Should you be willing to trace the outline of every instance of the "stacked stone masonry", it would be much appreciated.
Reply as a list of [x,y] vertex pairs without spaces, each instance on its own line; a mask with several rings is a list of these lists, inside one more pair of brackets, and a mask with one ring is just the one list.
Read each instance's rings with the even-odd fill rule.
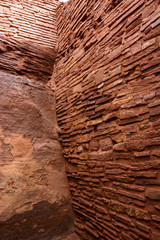
[[35,43],[45,47],[52,48],[56,47],[57,43],[57,31],[55,21],[56,23],[56,17],[55,12],[59,1],[57,0],[17,0],[0,0],[0,33],[13,39],[16,39],[24,41],[25,40],[35,44]]
[[66,169],[69,181],[75,217],[76,232],[85,240],[123,240],[145,239],[154,240],[160,240],[160,234],[160,117],[160,88],[159,67],[160,27],[159,0],[129,0],[123,1],[71,0],[67,3],[60,5],[57,10],[58,31],[59,39],[59,49],[51,82],[56,84],[57,115],[63,151],[66,161]]

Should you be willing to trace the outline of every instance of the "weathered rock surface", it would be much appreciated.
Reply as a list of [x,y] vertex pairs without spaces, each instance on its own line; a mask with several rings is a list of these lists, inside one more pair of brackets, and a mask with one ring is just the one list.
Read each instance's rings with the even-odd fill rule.
[[7,38],[0,35],[0,70],[2,71],[9,72],[15,75],[19,76],[25,76],[29,78],[34,79],[41,82],[48,82],[52,74],[54,61],[56,54],[56,53],[55,49],[51,50],[45,47],[34,44],[27,41],[23,41],[11,40],[11,39],[7,37]]
[[0,155],[1,161],[0,166],[1,178],[0,213],[0,239],[4,240],[33,239],[59,239],[72,231],[72,210],[70,200],[70,195],[67,180],[65,173],[64,163],[56,129],[57,125],[55,111],[55,101],[54,92],[47,88],[42,84],[30,79],[23,77],[18,77],[8,73],[0,72]]

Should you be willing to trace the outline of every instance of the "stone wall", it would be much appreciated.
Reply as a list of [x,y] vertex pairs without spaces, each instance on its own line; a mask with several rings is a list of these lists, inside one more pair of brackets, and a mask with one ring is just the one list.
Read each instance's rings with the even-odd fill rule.
[[46,47],[53,48],[57,45],[57,34],[55,21],[56,21],[55,15],[55,11],[58,4],[58,0],[19,0],[0,0],[0,16],[1,20],[0,29],[0,33],[13,39],[23,40],[22,41],[26,40]]
[[0,36],[0,240],[61,240],[74,231],[73,226],[73,218],[70,194],[65,169],[64,161],[57,131],[57,126],[55,102],[55,93],[47,84],[51,76],[52,72],[55,55],[55,51],[50,51],[37,45],[19,42]]
[[56,51],[54,49],[50,50],[48,48],[35,44],[29,43],[25,41],[22,42],[18,41],[9,39],[11,38],[1,36],[0,34],[0,70],[3,71],[8,72],[15,75],[25,76],[40,82],[47,83],[49,80],[52,74],[54,61],[56,55]]
[[156,240],[160,239],[160,156],[160,121],[159,117],[160,109],[159,51],[160,39],[158,35],[160,31],[159,0],[98,1],[94,0],[73,0],[59,6],[57,12],[59,43],[59,50],[54,69],[53,78],[57,85],[56,94],[58,123],[61,129],[61,141],[66,162],[66,168],[70,186],[75,217],[76,231],[86,240],[122,239],[124,240],[143,239]]

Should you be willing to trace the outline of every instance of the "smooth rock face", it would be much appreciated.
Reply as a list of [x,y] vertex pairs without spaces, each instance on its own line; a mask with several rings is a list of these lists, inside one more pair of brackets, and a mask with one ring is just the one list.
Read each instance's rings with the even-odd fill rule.
[[0,240],[26,240],[39,239],[52,240],[60,239],[64,236],[73,231],[72,216],[72,211],[67,180],[65,173],[64,162],[56,130],[57,126],[55,111],[55,101],[54,92],[42,84],[28,78],[15,76],[11,74],[0,72],[0,165]]

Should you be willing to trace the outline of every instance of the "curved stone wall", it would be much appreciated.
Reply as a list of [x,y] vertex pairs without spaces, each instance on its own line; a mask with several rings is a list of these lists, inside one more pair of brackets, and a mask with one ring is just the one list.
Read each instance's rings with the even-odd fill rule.
[[123,239],[128,240],[139,239],[159,240],[160,236],[159,224],[160,220],[160,153],[159,149],[160,139],[160,89],[159,66],[159,51],[160,43],[159,34],[160,30],[159,21],[159,1],[155,0],[98,1],[82,0],[73,0],[59,6],[57,13],[59,41],[59,50],[54,70],[53,78],[55,79],[57,88],[56,94],[58,123],[61,129],[61,140],[63,148],[75,215],[75,222],[76,230],[85,240],[112,240]]

